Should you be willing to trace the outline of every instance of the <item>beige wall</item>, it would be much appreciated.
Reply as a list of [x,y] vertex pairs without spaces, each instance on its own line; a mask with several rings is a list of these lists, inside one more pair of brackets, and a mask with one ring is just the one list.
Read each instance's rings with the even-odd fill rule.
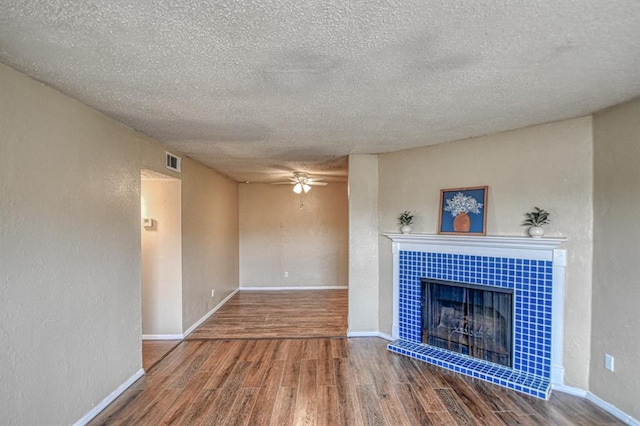
[[379,291],[378,250],[378,157],[374,155],[350,155],[349,160],[349,180],[348,184],[349,200],[349,296],[348,329],[349,333],[357,333],[376,332],[380,330],[378,319]]
[[0,424],[69,424],[77,420],[141,367],[140,328],[140,183],[139,135],[89,108],[0,64],[0,215],[0,348]]
[[[590,391],[635,418],[640,420],[640,341],[638,337],[637,317],[640,305],[640,219],[640,99],[597,114],[594,118],[594,217],[594,256],[593,301]],[[615,357],[615,372],[610,372],[604,368],[605,352]]]
[[[0,347],[0,424],[69,424],[75,422],[141,369],[141,305],[140,172],[142,168],[177,176],[164,168],[164,149],[159,143],[137,133],[93,110],[0,64]],[[193,317],[201,318],[210,302],[210,286],[220,284],[221,294],[237,287],[237,184],[186,158],[183,164],[183,216],[188,237],[183,243],[183,282],[190,284],[182,296]],[[199,293],[200,287],[208,287],[206,298]]]
[[[300,208],[300,196],[294,193],[291,185],[249,184],[240,184],[240,287],[288,287],[347,286],[348,248],[348,222],[347,185],[343,183],[332,183],[324,187],[314,187],[304,197],[304,207]],[[288,271],[288,277],[283,276]]]
[[[402,211],[410,210],[416,213],[414,232],[437,233],[439,198],[440,189],[470,186],[489,185],[487,231],[489,235],[525,235],[526,228],[519,225],[524,218],[523,213],[537,206],[551,211],[552,224],[546,227],[548,235],[564,235],[570,239],[564,246],[568,251],[568,263],[566,285],[564,358],[567,384],[584,389],[588,387],[590,325],[583,320],[591,316],[592,155],[591,118],[580,118],[445,144],[403,151],[379,156],[379,180],[380,232],[399,232],[397,218]],[[382,332],[391,333],[392,311],[391,241],[384,237],[380,237],[380,326]]]
[[141,184],[141,200],[142,218],[153,218],[153,227],[141,227],[142,251],[142,335],[178,335],[182,333],[182,248],[181,229],[182,225],[181,210],[181,181],[177,179],[155,179],[143,177]]
[[[183,271],[183,331],[187,330],[224,299],[239,287],[238,184],[199,163],[183,156],[182,191],[183,201],[182,205]],[[211,289],[215,289],[215,296],[211,297]]]

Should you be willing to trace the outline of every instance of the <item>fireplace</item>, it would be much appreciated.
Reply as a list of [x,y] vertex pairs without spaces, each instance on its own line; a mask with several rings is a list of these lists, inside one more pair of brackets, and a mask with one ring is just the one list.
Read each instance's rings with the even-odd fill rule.
[[393,242],[393,319],[392,336],[395,340],[387,346],[390,351],[415,358],[449,370],[483,380],[539,398],[549,399],[552,384],[563,385],[562,348],[563,288],[566,251],[557,249],[565,238],[546,238],[453,236],[414,234],[386,234]]
[[460,353],[468,356],[508,367],[512,367],[512,341],[513,291],[509,289],[484,287],[461,283],[422,278],[422,343]]

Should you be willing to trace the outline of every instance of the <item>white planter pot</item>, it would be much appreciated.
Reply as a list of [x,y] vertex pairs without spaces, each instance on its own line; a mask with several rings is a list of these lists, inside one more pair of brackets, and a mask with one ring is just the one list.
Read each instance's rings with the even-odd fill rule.
[[533,238],[541,238],[544,234],[545,232],[543,227],[539,226],[533,226],[528,229],[528,231],[529,235]]
[[412,230],[410,226],[408,225],[404,225],[403,227],[402,225],[401,232],[404,234],[409,234],[411,231]]

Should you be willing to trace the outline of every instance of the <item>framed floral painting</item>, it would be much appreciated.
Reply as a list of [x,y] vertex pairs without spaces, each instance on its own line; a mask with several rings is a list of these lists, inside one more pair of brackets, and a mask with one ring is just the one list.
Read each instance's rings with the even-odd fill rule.
[[488,186],[446,189],[441,189],[440,200],[440,209],[438,231],[439,234],[472,235],[486,235],[486,213],[488,190]]

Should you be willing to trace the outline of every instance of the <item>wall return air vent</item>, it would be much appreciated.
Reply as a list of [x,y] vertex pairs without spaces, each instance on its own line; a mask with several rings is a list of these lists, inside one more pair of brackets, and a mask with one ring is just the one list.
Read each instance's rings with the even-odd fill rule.
[[166,168],[170,170],[172,170],[179,173],[181,172],[181,158],[173,155],[171,153],[167,152],[166,153]]

